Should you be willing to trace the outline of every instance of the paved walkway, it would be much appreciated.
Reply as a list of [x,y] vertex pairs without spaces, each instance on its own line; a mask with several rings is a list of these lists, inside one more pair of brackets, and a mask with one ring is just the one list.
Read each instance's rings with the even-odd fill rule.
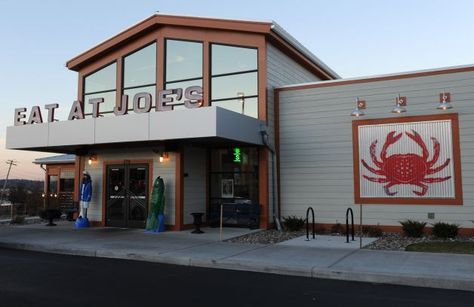
[[[360,242],[350,243],[351,249],[343,240],[339,245],[332,239],[316,236],[318,241],[331,240],[330,245],[311,243],[305,244],[301,237],[294,242],[264,245],[221,242],[218,229],[206,228],[204,234],[198,235],[192,234],[188,231],[153,234],[134,229],[106,228],[74,229],[72,222],[62,222],[58,227],[47,227],[43,225],[5,226],[0,227],[0,246],[5,247],[64,254],[127,259],[203,267],[242,270],[311,277],[406,285],[474,291],[474,255],[439,254],[427,253],[365,250],[356,248]],[[249,231],[245,229],[225,228],[223,238],[236,237]]]

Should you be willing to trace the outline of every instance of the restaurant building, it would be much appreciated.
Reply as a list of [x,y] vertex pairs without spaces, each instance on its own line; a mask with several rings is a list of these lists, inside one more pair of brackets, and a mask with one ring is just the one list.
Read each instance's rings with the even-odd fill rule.
[[[159,175],[165,182],[165,220],[171,230],[191,228],[193,212],[203,212],[208,216],[222,204],[259,204],[259,228],[268,228],[281,216],[295,215],[303,217],[309,205],[315,209],[317,223],[327,226],[343,221],[347,207],[357,210],[363,204],[364,224],[379,225],[395,230],[405,218],[459,223],[466,231],[473,230],[474,210],[474,161],[472,129],[474,66],[366,78],[342,79],[276,23],[177,16],[157,13],[68,61],[68,69],[78,72],[78,99],[71,105],[68,120],[57,120],[54,115],[57,104],[15,109],[14,125],[7,128],[7,148],[74,154],[74,163],[67,166],[74,176],[73,198],[77,201],[80,176],[84,170],[91,174],[94,191],[88,217],[95,225],[144,228],[147,214],[152,183]],[[46,163],[47,189],[62,170],[52,161]],[[440,102],[455,108],[437,109]]]

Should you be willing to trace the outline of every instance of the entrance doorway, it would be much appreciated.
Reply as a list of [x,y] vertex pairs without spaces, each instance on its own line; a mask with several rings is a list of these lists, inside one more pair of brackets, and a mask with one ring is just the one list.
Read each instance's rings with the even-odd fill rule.
[[106,171],[106,226],[123,227],[144,228],[146,220],[148,208],[149,168],[149,164],[137,164],[123,163],[125,164],[108,165]]

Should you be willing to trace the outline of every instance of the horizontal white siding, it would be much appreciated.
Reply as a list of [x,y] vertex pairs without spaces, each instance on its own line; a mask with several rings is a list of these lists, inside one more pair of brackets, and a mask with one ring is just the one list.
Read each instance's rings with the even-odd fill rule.
[[[351,206],[358,217],[360,207],[354,203],[352,144],[352,118],[350,114],[354,107],[356,97],[367,101],[366,115],[362,119],[397,117],[433,114],[458,113],[460,122],[461,156],[464,206],[436,205],[364,205],[363,214],[365,224],[400,225],[399,221],[407,218],[432,222],[441,221],[457,223],[464,227],[474,228],[474,72],[465,72],[424,77],[297,90],[281,91],[280,96],[281,197],[282,216],[295,215],[303,217],[309,204],[315,208],[317,221],[323,223],[333,223],[345,221],[345,210]],[[407,113],[394,115],[390,112],[395,103],[395,96],[407,96],[408,104]],[[453,106],[453,110],[441,111],[436,109],[439,101],[439,92],[450,92]],[[435,212],[435,220],[427,220],[427,212]]]
[[[268,42],[266,46],[267,50],[266,54],[267,64],[267,95],[268,123],[267,130],[271,144],[275,144],[274,137],[274,96],[273,92],[274,88],[285,85],[308,82],[319,81],[320,79]],[[273,222],[273,206],[272,195],[273,191],[272,182],[272,164],[271,157],[270,158],[268,169],[269,179],[269,222]]]
[[[207,150],[204,148],[185,146],[184,151],[184,198],[183,205],[184,217],[183,215],[184,224],[190,224],[194,221],[190,213],[197,212],[206,213],[206,154]],[[203,222],[207,218],[203,215]]]

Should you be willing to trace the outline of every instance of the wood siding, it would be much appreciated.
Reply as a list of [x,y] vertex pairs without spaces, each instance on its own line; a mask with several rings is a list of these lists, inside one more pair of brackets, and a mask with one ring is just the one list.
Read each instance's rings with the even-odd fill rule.
[[[281,200],[282,216],[295,215],[303,217],[308,206],[314,206],[318,223],[342,223],[345,219],[345,212],[348,207],[353,208],[355,215],[359,216],[359,208],[354,202],[352,139],[352,120],[358,120],[349,115],[355,107],[356,96],[367,101],[366,115],[360,119],[399,117],[434,114],[459,113],[463,192],[464,202],[463,206],[443,205],[364,205],[364,224],[399,225],[399,220],[410,219],[421,220],[433,223],[437,221],[457,223],[466,228],[474,228],[474,146],[474,72],[454,73],[381,81],[302,89],[287,89],[279,92],[280,128],[280,140]],[[390,112],[395,103],[395,97],[399,95],[408,97],[407,113],[394,115]],[[446,111],[437,110],[439,95],[442,91],[450,92],[453,109]],[[427,212],[435,213],[435,220],[427,220]]]

